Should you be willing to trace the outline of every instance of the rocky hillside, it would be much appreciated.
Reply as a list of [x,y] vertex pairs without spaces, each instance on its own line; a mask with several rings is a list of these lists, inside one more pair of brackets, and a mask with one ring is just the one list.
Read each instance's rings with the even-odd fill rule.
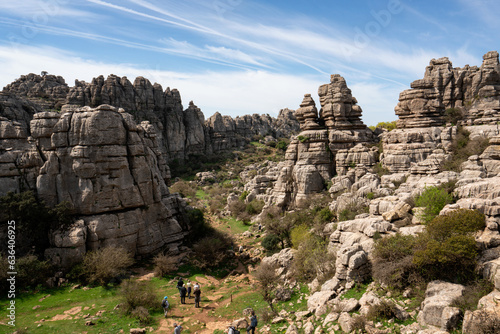
[[[286,208],[310,205],[306,200],[321,195],[328,189],[331,197],[329,208],[337,214],[337,221],[327,225],[323,232],[329,242],[327,250],[336,257],[335,274],[323,284],[316,280],[309,286],[314,292],[308,300],[309,311],[317,316],[308,318],[313,329],[306,332],[317,332],[320,328],[329,332],[342,328],[346,332],[353,331],[357,316],[352,313],[358,310],[365,316],[370,305],[379,304],[392,294],[386,290],[387,296],[374,295],[373,286],[358,300],[344,301],[343,294],[361,281],[373,279],[374,250],[377,239],[398,235],[417,237],[427,229],[422,213],[425,209],[416,205],[415,199],[429,189],[448,189],[455,201],[443,207],[440,215],[446,215],[458,209],[476,210],[485,215],[485,229],[475,234],[475,240],[482,253],[476,270],[495,285],[494,289],[478,303],[481,311],[466,311],[463,325],[464,333],[478,333],[486,311],[489,319],[500,319],[500,310],[498,306],[500,269],[500,130],[498,126],[500,115],[500,66],[497,52],[487,52],[480,67],[453,68],[448,58],[432,59],[423,79],[413,82],[410,89],[401,93],[395,112],[399,116],[398,129],[389,132],[376,130],[381,134],[377,137],[359,121],[361,111],[342,77],[333,74],[330,84],[320,86],[318,93],[321,106],[319,113],[310,94],[306,94],[296,114],[302,132],[293,137],[286,153],[286,161],[275,170],[256,176],[245,185],[245,191],[266,202],[268,208],[276,205]],[[453,330],[464,314],[451,304],[453,300],[465,294],[463,285],[435,281],[428,284],[424,302],[413,310],[396,300],[392,300],[402,312],[395,310],[394,320],[405,321],[413,317],[415,324],[397,329],[405,333],[442,333]],[[290,271],[294,250],[284,249],[281,256],[290,260],[274,260],[281,264],[280,272]],[[294,323],[294,315],[290,315],[290,324],[287,333],[297,333],[304,322]],[[316,322],[318,317],[325,315],[333,324],[327,325]],[[371,323],[369,332],[380,333]]]

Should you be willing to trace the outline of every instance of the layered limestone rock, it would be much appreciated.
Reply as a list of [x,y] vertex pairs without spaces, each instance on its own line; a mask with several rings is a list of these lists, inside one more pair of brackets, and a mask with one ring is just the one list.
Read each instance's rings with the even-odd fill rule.
[[[333,175],[337,162],[342,171],[352,162],[346,159],[359,159],[362,164],[366,160],[373,164],[375,154],[349,153],[342,151],[336,160],[339,150],[352,148],[360,143],[375,143],[374,133],[360,121],[361,110],[343,78],[338,75],[332,75],[330,83],[319,87],[318,93],[322,107],[319,113],[319,117],[314,101],[309,94],[305,94],[300,107],[296,112],[296,117],[299,122],[302,132],[297,136],[292,138],[286,152],[284,165],[276,182],[272,193],[267,200],[268,205],[274,204],[281,206],[296,205],[300,206],[306,203],[311,195],[323,191]],[[357,149],[365,152],[365,147]]]
[[29,185],[47,205],[52,206],[67,200],[77,222],[67,231],[55,231],[51,238],[52,248],[46,249],[46,256],[59,265],[66,266],[81,259],[85,252],[109,245],[117,245],[125,248],[133,254],[150,254],[168,245],[174,247],[180,243],[189,228],[182,219],[186,204],[176,195],[170,195],[167,185],[170,176],[163,152],[160,148],[155,128],[147,121],[137,125],[130,114],[109,105],[102,105],[94,109],[89,107],[78,108],[69,105],[62,108],[62,113],[50,112],[40,112],[35,114],[30,126],[32,130],[30,138],[18,122],[0,118],[0,134],[2,149],[0,153],[0,180],[2,192],[12,191],[19,192],[23,181]]
[[463,68],[453,68],[450,60],[446,57],[431,60],[425,71],[424,78],[412,82],[411,89],[403,91],[400,95],[398,104],[394,110],[399,117],[398,128],[415,128],[439,126],[445,123],[445,116],[450,108],[456,108],[460,109],[464,119],[469,124],[494,124],[500,120],[500,69],[498,52],[492,51],[484,55],[481,67],[467,65]]

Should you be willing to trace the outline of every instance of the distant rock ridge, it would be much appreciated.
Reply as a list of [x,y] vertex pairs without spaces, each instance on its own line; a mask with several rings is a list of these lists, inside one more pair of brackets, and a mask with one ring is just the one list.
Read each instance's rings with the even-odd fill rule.
[[499,55],[497,51],[490,51],[483,56],[483,62],[480,67],[467,65],[462,68],[453,68],[450,60],[446,57],[431,60],[425,71],[424,78],[411,82],[411,88],[400,93],[399,102],[395,108],[395,112],[399,117],[397,124],[398,128],[414,128],[439,126],[444,124],[446,111],[451,108],[460,109],[463,114],[462,122],[468,125],[494,124],[500,120],[500,70]]
[[179,90],[168,88],[164,90],[160,84],[153,84],[145,77],[137,77],[132,84],[126,77],[120,77],[112,74],[105,78],[101,75],[90,82],[76,80],[74,87],[68,87],[63,78],[50,75],[41,76],[33,74],[29,74],[18,79],[4,88],[3,92],[17,95],[22,98],[28,98],[39,106],[40,110],[60,109],[63,104],[96,107],[102,104],[108,104],[118,108],[122,108],[133,115],[136,121],[148,120],[156,128],[160,146],[165,148],[167,161],[187,159],[192,156],[210,155],[241,147],[254,137],[270,135],[276,138],[287,137],[300,130],[292,110],[283,109],[277,118],[257,114],[241,116],[234,118],[217,113],[206,120],[201,110],[191,101],[187,109],[183,107]]

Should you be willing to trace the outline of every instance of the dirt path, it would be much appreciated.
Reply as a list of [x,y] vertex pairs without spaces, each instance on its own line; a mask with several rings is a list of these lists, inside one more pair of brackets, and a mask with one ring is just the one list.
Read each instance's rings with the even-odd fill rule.
[[[157,333],[173,333],[174,323],[180,324],[186,329],[193,327],[202,328],[193,332],[197,334],[211,334],[216,330],[225,330],[231,322],[236,319],[219,318],[212,313],[220,308],[225,308],[231,303],[231,299],[223,299],[223,296],[227,296],[238,287],[230,287],[225,285],[223,281],[211,276],[198,277],[190,282],[199,282],[202,288],[202,293],[206,292],[202,299],[201,308],[194,308],[194,298],[186,298],[186,304],[180,304],[177,297],[174,303],[174,307],[170,311],[167,318],[161,318]],[[240,284],[252,284],[254,278],[247,274],[243,274],[231,277]],[[139,280],[149,280],[151,277],[149,273],[143,271],[142,276],[138,277]],[[252,292],[250,291],[235,293],[232,297],[237,298]],[[207,286],[213,286],[216,288],[207,292],[203,290]]]

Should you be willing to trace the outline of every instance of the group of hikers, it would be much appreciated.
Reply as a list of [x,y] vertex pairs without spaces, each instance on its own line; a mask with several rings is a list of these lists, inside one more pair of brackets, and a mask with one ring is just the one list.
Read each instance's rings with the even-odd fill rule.
[[[185,284],[181,277],[177,283],[177,287],[180,296],[181,304],[186,304],[185,300],[187,295],[190,300],[192,293],[194,296],[195,308],[200,308],[201,294],[201,290],[200,286],[196,281],[193,287],[190,281]],[[257,318],[254,311],[251,311],[250,324],[246,329],[247,333],[254,334],[257,323]],[[170,305],[168,300],[168,296],[165,296],[162,301],[161,305],[164,311],[165,318],[167,317],[168,311]],[[174,334],[180,334],[182,330],[182,326],[174,322]],[[240,333],[237,329],[230,325],[228,329],[228,334],[238,334]]]

